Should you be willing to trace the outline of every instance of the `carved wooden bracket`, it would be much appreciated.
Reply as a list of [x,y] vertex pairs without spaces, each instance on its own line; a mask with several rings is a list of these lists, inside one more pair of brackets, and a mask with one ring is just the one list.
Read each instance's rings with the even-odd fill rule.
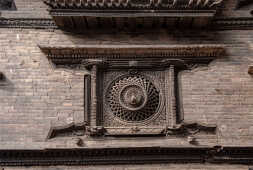
[[84,121],[83,123],[77,124],[75,124],[73,123],[61,126],[52,126],[49,131],[47,138],[48,139],[55,138],[53,137],[60,136],[83,136],[84,134],[84,133],[86,126],[85,127],[86,123]]
[[185,136],[203,132],[206,133],[215,133],[216,125],[206,125],[199,123],[187,123],[183,122],[184,118],[179,94],[178,73],[183,70],[192,68],[193,66],[207,64],[218,57],[224,55],[225,50],[223,45],[195,45],[179,46],[157,45],[140,45],[132,46],[116,45],[90,46],[92,45],[73,47],[55,47],[40,45],[41,50],[47,54],[48,59],[57,65],[75,65],[79,68],[86,67],[91,73],[85,76],[84,81],[84,94],[85,102],[84,107],[85,123],[81,126],[69,125],[65,127],[52,128],[49,134],[49,138],[82,128],[86,135],[95,136],[112,136],[125,135],[129,136],[148,135],[178,135]]
[[179,124],[175,127],[171,128],[167,128],[165,131],[166,135],[184,135],[182,136],[194,135],[201,132],[208,133],[215,133],[216,131],[216,125],[200,124],[195,122],[193,123],[189,123],[181,122],[183,123]]

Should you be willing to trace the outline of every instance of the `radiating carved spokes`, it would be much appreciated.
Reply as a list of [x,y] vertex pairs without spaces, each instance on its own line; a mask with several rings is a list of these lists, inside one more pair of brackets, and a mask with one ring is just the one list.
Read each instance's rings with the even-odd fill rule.
[[149,118],[156,113],[157,109],[158,109],[160,100],[159,96],[159,92],[153,84],[147,79],[141,76],[128,76],[115,81],[108,90],[106,98],[109,106],[111,110],[114,115],[122,120],[127,121],[134,122],[143,121]]

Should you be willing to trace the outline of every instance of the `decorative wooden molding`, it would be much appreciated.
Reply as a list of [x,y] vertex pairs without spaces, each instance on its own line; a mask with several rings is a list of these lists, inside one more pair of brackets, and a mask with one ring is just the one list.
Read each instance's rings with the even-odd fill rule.
[[49,166],[64,165],[68,166],[79,165],[104,165],[127,164],[143,164],[180,163],[199,163],[203,164],[207,163],[216,164],[222,163],[223,164],[242,164],[253,165],[253,147],[225,147],[217,146],[215,147],[175,147],[171,148],[155,147],[127,148],[103,148],[99,149],[95,148],[71,149],[55,149],[33,150],[0,150],[0,166]]
[[[13,18],[0,18],[0,28],[12,28],[33,29],[59,29],[59,27],[55,24],[54,20],[50,19],[39,18],[35,19]],[[253,18],[251,17],[244,17],[242,18],[215,18],[210,24],[208,29],[213,30],[242,30],[246,29],[251,30],[253,27]],[[93,32],[94,34],[94,29],[86,30],[84,31],[88,32]],[[174,22],[178,23],[178,20],[175,19]],[[106,31],[109,31],[114,29],[116,28],[112,28],[109,30]],[[175,27],[175,29],[179,29],[181,28]],[[98,32],[102,30],[98,30],[97,30]],[[107,30],[103,30],[103,31],[107,32],[105,31]],[[120,27],[120,25],[117,26]],[[170,28],[165,28],[168,29]]]
[[191,63],[195,63],[204,64],[208,63],[215,58],[224,55],[225,51],[223,45],[213,45],[207,44],[205,45],[95,45],[69,46],[57,46],[39,45],[40,49],[46,54],[49,60],[56,64],[81,64],[83,60],[90,59],[103,59],[104,62],[108,61],[108,67],[117,67],[117,65],[121,67],[125,65],[127,66],[130,64],[126,61],[122,61],[118,60],[119,58],[124,59],[134,59],[138,60],[138,58],[142,60],[146,58],[145,62],[139,63],[145,67],[151,67],[160,66],[164,64],[164,59],[166,58],[175,59],[179,59],[185,62],[185,64]]
[[27,28],[32,29],[30,28],[37,29],[56,29],[57,27],[52,19],[46,19],[40,18],[34,19],[16,18],[10,18],[8,19],[4,18],[0,18],[0,28]]
[[224,0],[180,0],[182,1],[176,0],[167,1],[147,0],[142,1],[132,0],[126,0],[128,1],[120,0],[100,0],[102,1],[94,0],[95,1],[89,0],[72,1],[52,0],[45,0],[43,1],[53,9],[106,9],[104,10],[111,9],[155,9],[159,8],[166,9],[203,9],[214,8],[221,4]]
[[242,30],[246,29],[247,30],[251,30],[253,27],[253,18],[251,17],[246,17],[242,18],[218,18],[214,19],[213,23],[211,25],[212,29],[215,30]]

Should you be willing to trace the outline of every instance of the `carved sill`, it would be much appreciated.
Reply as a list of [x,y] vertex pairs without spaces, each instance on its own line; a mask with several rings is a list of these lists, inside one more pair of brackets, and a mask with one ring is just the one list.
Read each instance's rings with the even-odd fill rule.
[[47,137],[47,139],[50,139],[55,137],[68,136],[81,136],[85,135],[96,136],[148,136],[152,135],[165,136],[174,136],[172,135],[185,137],[195,135],[199,133],[206,133],[215,134],[216,132],[216,125],[207,125],[195,123],[182,123],[173,128],[153,127],[104,127],[100,126],[96,127],[90,127],[85,125],[85,123],[80,124],[76,124],[72,123],[71,124],[60,126],[51,127]]

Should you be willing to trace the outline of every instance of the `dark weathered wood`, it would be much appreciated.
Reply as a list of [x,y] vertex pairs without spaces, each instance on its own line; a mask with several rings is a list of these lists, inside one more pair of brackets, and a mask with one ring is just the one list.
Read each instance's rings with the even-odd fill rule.
[[90,92],[91,86],[91,76],[89,75],[85,75],[84,80],[84,121],[88,123],[90,122],[89,117],[90,119],[90,115],[91,107],[90,109],[91,103],[90,103],[91,101],[91,96]]
[[0,150],[0,166],[42,166],[65,165],[69,166],[76,165],[102,165],[125,164],[150,164],[152,161],[152,164],[171,163],[212,163],[235,164],[242,164],[253,165],[253,159],[252,157],[253,151],[252,147],[196,147],[195,148],[183,147],[165,148],[161,147],[129,148],[128,147],[122,148],[106,148],[98,149],[94,148],[84,149],[56,149],[34,150]]

